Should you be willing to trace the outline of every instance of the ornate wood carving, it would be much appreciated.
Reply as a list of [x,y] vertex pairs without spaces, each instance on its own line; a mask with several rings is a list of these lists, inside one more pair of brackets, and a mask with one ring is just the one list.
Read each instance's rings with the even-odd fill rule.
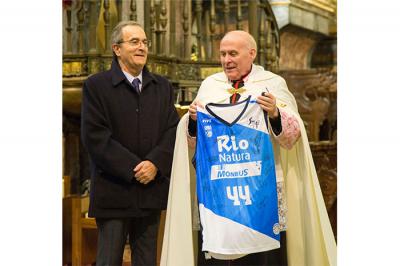
[[105,40],[104,50],[105,54],[110,53],[110,49],[106,48],[108,47],[108,43],[110,36],[111,29],[110,28],[110,10],[109,12],[110,5],[110,1],[108,0],[104,0],[104,5],[103,3],[104,11],[103,15],[104,23],[105,37],[104,42]]
[[224,0],[223,16],[224,20],[223,18],[224,24],[224,33],[228,32],[229,19],[229,15],[230,7],[229,0]]
[[189,31],[189,6],[191,3],[192,2],[184,1],[183,6],[183,24],[182,22],[184,41],[184,57],[185,59],[189,59],[190,57],[190,50]]
[[147,66],[151,72],[152,72],[165,76],[169,76],[169,72],[168,65],[166,63],[152,62],[150,63],[148,63]]
[[[316,71],[318,70],[310,70],[308,71],[286,71],[279,73],[285,78],[289,88],[295,97],[298,105],[299,112],[305,123],[308,136],[310,141],[319,141],[321,128],[325,120],[329,121],[328,130],[328,136],[331,141],[333,138],[333,131],[336,127],[336,106],[331,107],[332,103],[336,103],[336,78],[332,78],[336,75],[326,70]],[[331,111],[329,117],[328,116],[328,111]]]
[[273,44],[271,48],[271,60],[270,71],[274,72],[275,73],[278,71],[279,67],[279,57],[277,53],[277,46],[276,35],[272,33],[272,42]]
[[84,22],[85,16],[84,12],[85,13],[83,1],[79,1],[79,8],[77,12],[77,17],[78,23],[77,27],[78,35],[78,50],[79,54],[83,54],[84,52],[84,26],[85,20]]
[[202,34],[201,30],[203,26],[202,23],[202,0],[196,0],[195,13],[196,13],[197,31],[196,37],[197,41],[198,53],[198,59],[202,60],[203,59],[202,38]]
[[257,13],[258,6],[257,1],[249,1],[248,4],[248,15],[249,33],[256,39],[254,40],[258,40],[259,36],[258,37],[258,32],[257,28],[258,24],[258,11]]
[[215,0],[211,0],[210,11],[210,36],[211,50],[211,54],[210,58],[215,60],[214,40],[215,40],[216,21],[215,6]]
[[241,1],[239,0],[237,0],[237,20],[236,29],[241,30],[243,30],[242,19],[243,18],[242,15]]
[[138,7],[136,7],[137,3],[136,5],[136,0],[131,0],[130,3],[130,20],[137,21],[137,12],[136,8]]
[[216,66],[218,67],[212,66],[214,67],[200,67],[200,79],[203,80],[207,77],[213,74],[223,71],[222,67],[220,66]]
[[279,30],[277,22],[268,0],[260,0],[260,7],[266,15],[267,24],[266,35],[267,40],[266,43],[267,48],[266,49],[266,68],[271,71],[277,72],[279,68],[280,44]]
[[199,80],[200,78],[199,74],[198,67],[192,64],[179,64],[177,68],[177,77],[178,79],[187,80]]
[[97,57],[89,57],[88,60],[88,73],[91,74],[97,73],[102,70],[102,68],[101,59]]
[[96,28],[98,15],[96,11],[96,3],[93,1],[89,1],[87,2],[88,14],[88,22],[89,20],[88,33],[89,36],[88,41],[88,49],[89,54],[96,54],[98,53],[97,42]]
[[264,24],[268,23],[268,21],[266,22],[264,13],[261,13],[260,17],[259,34],[258,46],[259,48],[258,57],[258,61],[261,66],[265,65],[265,57],[266,49],[268,52],[269,46],[268,48],[268,43],[264,42],[266,41],[265,35],[268,39],[269,34],[270,36],[268,29],[266,31],[266,25]]
[[332,227],[335,236],[337,235],[336,231],[337,203],[337,148],[336,141],[321,141],[319,142],[310,142],[310,145],[321,189]]
[[156,35],[156,12],[154,2],[154,0],[150,0],[150,29],[151,33],[150,33],[152,44],[151,51],[152,53],[156,53],[157,42]]
[[160,44],[160,49],[159,54],[161,55],[165,55],[166,53],[166,49],[165,42],[166,38],[165,38],[167,22],[168,22],[167,15],[167,13],[166,0],[161,0],[160,15],[160,29],[159,27],[160,35],[161,35],[160,38],[161,39]]
[[267,27],[266,32],[267,30],[266,43],[266,63],[267,69],[271,69],[272,61],[273,60],[272,55],[272,45],[273,47],[272,38],[272,31],[271,33],[272,23],[268,16],[266,20]]
[[310,142],[310,146],[312,151],[313,157],[317,172],[326,207],[329,212],[336,200],[337,196],[337,156],[336,151],[337,145],[335,141],[321,141],[319,142]]
[[71,8],[69,5],[66,9],[66,15],[67,19],[66,26],[66,48],[64,53],[67,54],[72,54],[72,29],[71,22],[72,24],[71,13],[72,13]]
[[171,1],[170,4],[170,12],[169,19],[170,17],[169,30],[169,36],[170,40],[169,51],[169,57],[174,58],[176,54],[177,47],[176,42],[176,13],[177,15],[176,8],[176,1]]

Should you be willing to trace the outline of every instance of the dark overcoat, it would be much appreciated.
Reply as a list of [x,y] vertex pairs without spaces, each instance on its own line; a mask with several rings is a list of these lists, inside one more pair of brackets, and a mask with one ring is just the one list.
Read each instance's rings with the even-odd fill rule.
[[[114,59],[110,70],[90,76],[83,84],[81,127],[82,140],[90,158],[91,182],[90,195],[89,216],[99,218],[143,216],[153,210],[166,208],[176,129],[179,118],[174,105],[174,95],[172,86],[168,80],[158,75],[151,73],[144,67],[142,73],[142,90],[140,94],[135,91],[123,73],[116,59]],[[155,179],[146,185],[142,184],[135,180],[133,170],[137,164],[144,160],[149,160],[157,167],[158,171]]]

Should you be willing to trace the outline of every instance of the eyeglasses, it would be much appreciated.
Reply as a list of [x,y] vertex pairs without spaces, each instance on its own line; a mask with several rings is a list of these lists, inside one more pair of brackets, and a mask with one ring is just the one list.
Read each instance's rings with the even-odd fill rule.
[[140,46],[140,45],[142,42],[144,46],[148,48],[152,47],[151,46],[151,41],[146,39],[145,40],[141,40],[136,38],[133,39],[125,41],[120,41],[116,43],[118,44],[125,43],[129,43],[131,46],[135,48]]

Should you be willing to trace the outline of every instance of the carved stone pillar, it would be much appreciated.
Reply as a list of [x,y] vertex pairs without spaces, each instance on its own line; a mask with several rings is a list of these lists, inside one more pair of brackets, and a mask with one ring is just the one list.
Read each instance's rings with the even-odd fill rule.
[[272,23],[270,18],[268,17],[266,20],[267,27],[266,28],[266,66],[269,71],[271,68],[273,58],[272,57],[272,46],[276,45],[273,43],[272,42],[272,30],[271,32],[272,27]]
[[271,55],[272,61],[271,65],[270,70],[271,71],[275,73],[277,73],[279,70],[279,58],[277,50],[277,42],[276,37],[274,33],[272,33],[272,40]]
[[149,1],[149,11],[150,17],[149,15],[150,21],[149,19],[150,25],[150,33],[152,44],[151,50],[152,54],[157,53],[156,47],[157,47],[156,28],[156,11],[155,7],[154,0],[151,0],[146,2],[147,4]]
[[170,20],[169,27],[169,51],[168,55],[171,57],[175,57],[176,55],[176,47],[178,46],[176,43],[176,18],[175,18],[177,13],[176,10],[176,1],[171,1],[170,3],[169,16]]
[[65,8],[66,12],[66,16],[67,20],[65,29],[66,31],[66,46],[64,54],[71,54],[72,52],[72,24],[71,26],[72,20],[71,16],[72,11],[70,6],[68,6]]
[[198,59],[201,60],[203,59],[202,46],[202,26],[203,28],[202,21],[202,0],[196,0],[196,5],[195,9],[197,26],[197,32],[196,36],[198,49]]
[[266,23],[265,19],[265,15],[262,11],[261,13],[260,18],[260,23],[259,30],[260,28],[258,47],[259,52],[258,53],[258,62],[261,66],[265,67],[265,59],[266,48],[265,36],[269,33],[266,31],[266,27],[265,23]]
[[160,46],[159,53],[161,55],[165,55],[166,53],[166,28],[168,20],[167,17],[167,11],[166,0],[161,0],[160,4],[159,21],[159,28],[158,26],[159,32],[159,36],[160,34],[159,40],[160,38],[159,45]]
[[243,30],[242,20],[242,16],[241,1],[239,0],[237,0],[237,20],[236,29],[239,30]]
[[216,55],[215,56],[214,45],[215,36],[216,24],[215,4],[215,0],[211,0],[210,13],[210,34],[211,52],[210,57],[213,61],[215,59]]
[[130,7],[129,5],[130,11],[130,17],[129,15],[130,20],[137,21],[137,13],[136,0],[131,0],[130,3]]
[[97,40],[96,29],[98,16],[97,5],[98,5],[97,1],[88,1],[88,19],[89,23],[88,30],[89,35],[88,38],[88,53],[91,54],[96,54],[98,53]]
[[258,23],[257,8],[258,2],[257,0],[253,0],[248,2],[248,14],[249,28],[249,32],[255,39],[256,41],[258,38]]
[[110,2],[109,0],[104,0],[104,11],[103,15],[104,23],[104,29],[105,37],[104,50],[105,54],[110,54],[111,52],[109,45],[111,34],[112,28],[111,21]]
[[85,20],[84,4],[82,0],[80,1],[79,2],[79,8],[77,12],[77,17],[78,23],[77,27],[78,35],[78,52],[79,54],[83,54],[84,52],[84,28]]
[[227,33],[228,32],[229,18],[229,13],[230,9],[229,0],[224,0],[223,16],[224,18],[224,33]]
[[191,22],[191,1],[189,0],[185,0],[183,4],[183,22],[182,24],[183,28],[184,42],[184,58],[188,60],[189,58],[190,60],[191,48],[191,43],[190,39],[191,25],[190,20]]

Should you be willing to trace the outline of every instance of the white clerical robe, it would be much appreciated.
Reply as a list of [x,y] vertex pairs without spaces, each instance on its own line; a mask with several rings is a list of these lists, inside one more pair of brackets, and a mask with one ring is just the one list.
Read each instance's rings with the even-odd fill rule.
[[[289,151],[274,141],[274,153],[277,170],[283,177],[286,189],[287,215],[287,246],[288,264],[295,266],[314,266],[337,265],[336,244],[325,205],[309,145],[306,131],[297,109],[295,99],[289,91],[283,78],[265,70],[260,66],[253,65],[252,70],[244,87],[246,90],[241,94],[244,99],[249,95],[256,96],[267,90],[277,98],[277,107],[288,114],[296,117],[299,122],[301,133],[301,137]],[[188,122],[188,114],[185,114],[178,125],[176,139],[169,194],[163,243],[161,261],[162,266],[195,266],[195,254],[192,228],[197,222],[193,220],[192,211],[195,207],[193,203],[193,183],[197,179],[191,174],[187,134]],[[211,102],[218,103],[229,102],[230,94],[226,91],[232,86],[224,73],[220,72],[209,77],[203,81],[196,98],[204,105]]]

